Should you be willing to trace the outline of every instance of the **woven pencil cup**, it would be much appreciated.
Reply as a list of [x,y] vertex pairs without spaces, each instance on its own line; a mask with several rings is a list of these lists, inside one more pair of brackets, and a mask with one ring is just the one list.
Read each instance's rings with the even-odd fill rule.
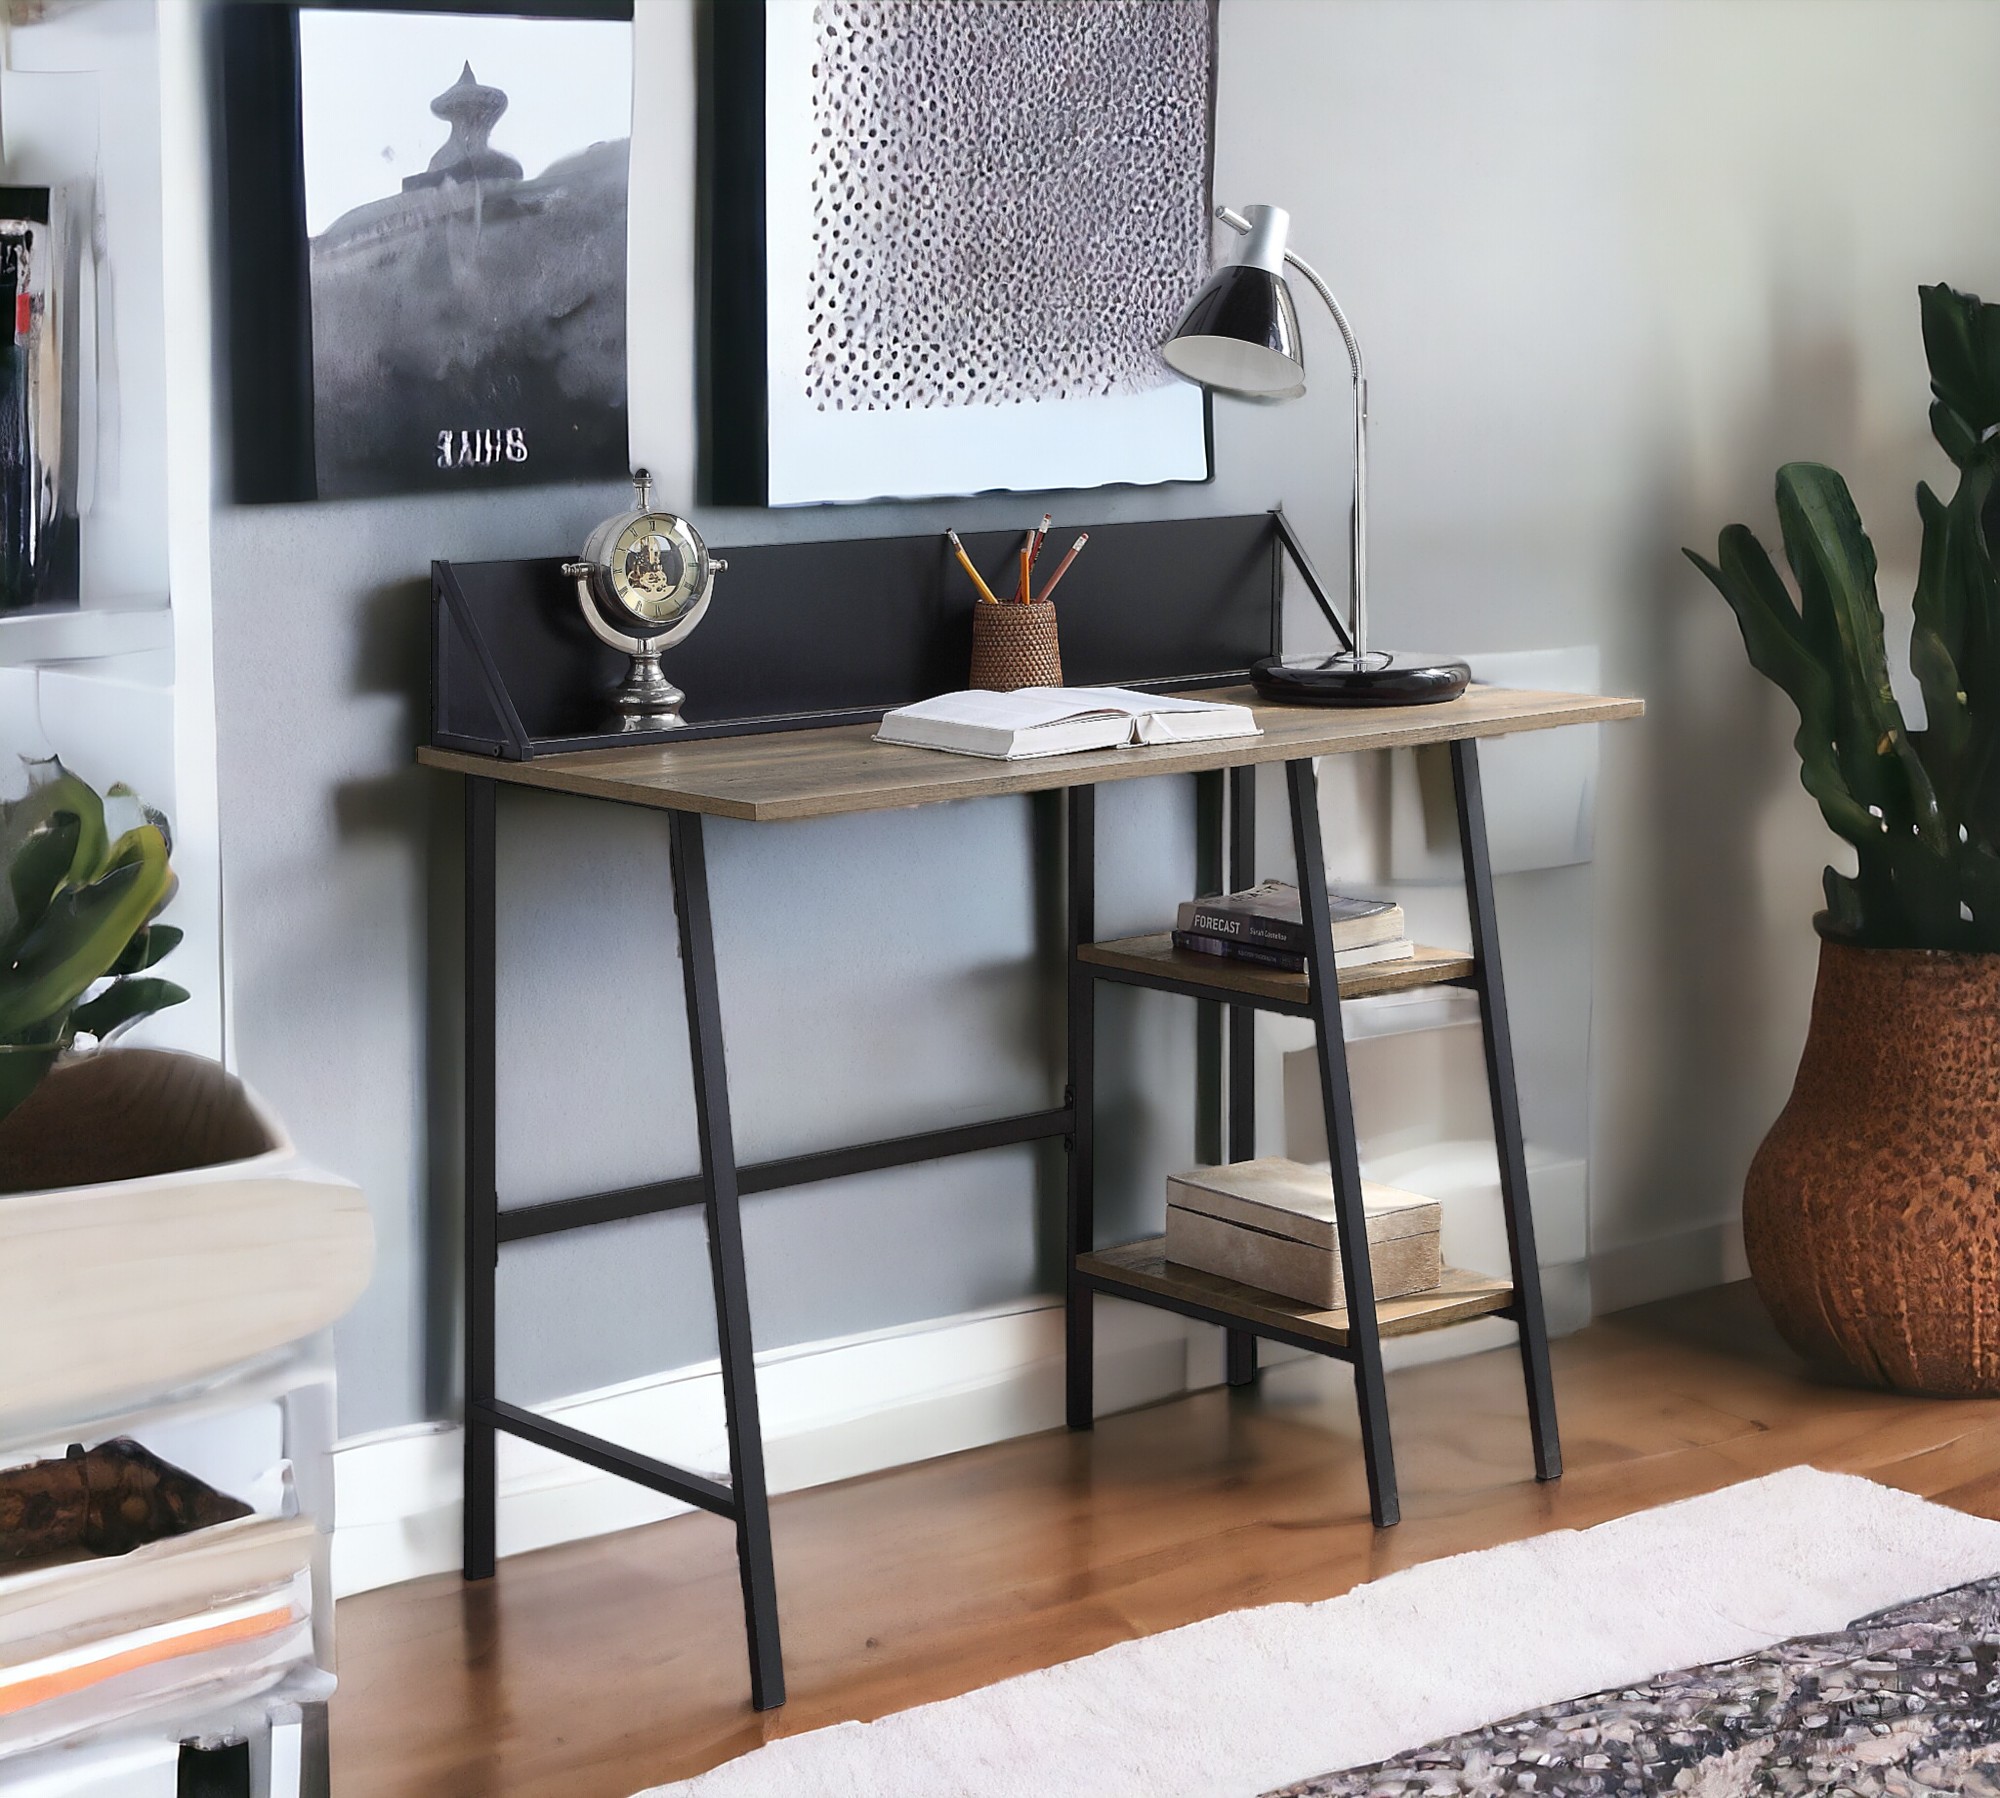
[[1004,691],[1031,686],[1061,686],[1063,681],[1058,642],[1056,607],[1050,602],[1039,601],[1029,604],[979,602],[972,607],[973,624],[970,684],[971,688]]

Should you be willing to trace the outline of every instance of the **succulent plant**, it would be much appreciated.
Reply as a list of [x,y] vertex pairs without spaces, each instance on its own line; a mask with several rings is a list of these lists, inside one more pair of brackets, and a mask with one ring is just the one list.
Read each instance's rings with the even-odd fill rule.
[[6,870],[5,890],[0,892],[0,1119],[16,1107],[80,1033],[102,1042],[142,1018],[188,998],[185,989],[145,972],[181,940],[178,928],[153,922],[175,890],[165,818],[138,806],[129,788],[114,785],[106,795],[140,819],[112,839],[103,798],[57,761],[34,764],[29,789],[20,799],[0,803],[0,863]]
[[1789,463],[1777,473],[1777,509],[1796,601],[1753,531],[1739,523],[1722,531],[1715,563],[1686,551],[1734,609],[1753,666],[1786,691],[1797,708],[1801,779],[1832,829],[1855,846],[1856,873],[1824,872],[1827,907],[1815,921],[1823,936],[1864,946],[2000,952],[2000,588],[1989,528],[2000,516],[2000,307],[1940,285],[1919,288],[1923,336],[1932,379],[1931,431],[1957,468],[1958,487],[1947,503],[1921,482],[1915,491],[1923,531],[1909,656],[1925,713],[1923,729],[1912,731],[1892,690],[1876,584],[1877,560],[1845,483],[1835,471],[1813,463]]

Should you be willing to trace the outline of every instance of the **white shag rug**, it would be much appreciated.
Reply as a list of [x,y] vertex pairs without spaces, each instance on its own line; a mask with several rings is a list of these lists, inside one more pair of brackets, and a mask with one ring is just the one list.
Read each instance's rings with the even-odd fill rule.
[[1873,1611],[2000,1572],[2000,1526],[1861,1479],[1800,1467],[1584,1530],[1553,1533],[1404,1570],[1322,1603],[1275,1605],[1230,1613],[865,1724],[850,1722],[774,1742],[692,1780],[654,1789],[639,1798],[1246,1798],[1291,1781],[1366,1763],[1529,1710],[1679,1668],[1735,1657],[1795,1636],[1834,1631]]

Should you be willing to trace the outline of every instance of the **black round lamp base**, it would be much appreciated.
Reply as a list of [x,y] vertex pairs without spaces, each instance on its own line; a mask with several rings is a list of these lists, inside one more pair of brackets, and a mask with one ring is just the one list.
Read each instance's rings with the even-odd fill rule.
[[1264,660],[1251,670],[1252,683],[1262,696],[1285,703],[1331,706],[1391,706],[1439,703],[1460,697],[1470,680],[1470,670],[1462,661],[1404,666],[1385,656],[1371,654],[1364,663],[1342,653],[1330,656]]

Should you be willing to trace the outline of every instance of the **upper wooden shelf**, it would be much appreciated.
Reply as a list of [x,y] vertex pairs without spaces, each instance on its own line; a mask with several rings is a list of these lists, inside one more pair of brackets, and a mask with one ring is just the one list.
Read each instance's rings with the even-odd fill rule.
[[1435,705],[1349,710],[1271,704],[1245,686],[1214,689],[1214,697],[1252,705],[1263,732],[1260,737],[1096,751],[1010,763],[877,743],[870,723],[549,756],[515,762],[424,746],[417,755],[427,765],[517,784],[653,807],[762,822],[894,809],[958,799],[1022,793],[1375,749],[1404,747],[1639,716],[1644,706],[1638,699],[1475,686],[1459,699]]
[[[1135,984],[1159,984],[1175,989],[1198,986],[1221,998],[1240,996],[1277,1009],[1303,1013],[1309,1010],[1310,984],[1306,974],[1287,972],[1236,959],[1202,955],[1176,949],[1168,932],[1153,935],[1079,945],[1079,959],[1105,970],[1110,977],[1132,976]],[[1339,969],[1339,990],[1343,1000],[1468,980],[1475,970],[1471,955],[1459,951],[1419,946],[1411,959]]]
[[[1123,1287],[1143,1302],[1149,1297],[1176,1300],[1230,1317],[1253,1329],[1273,1331],[1342,1349],[1349,1344],[1349,1314],[1345,1309],[1322,1311],[1313,1305],[1166,1260],[1163,1238],[1154,1238],[1078,1256],[1075,1267],[1100,1291],[1114,1292]],[[1382,1339],[1423,1333],[1505,1310],[1513,1301],[1513,1289],[1507,1279],[1447,1268],[1437,1288],[1376,1303],[1378,1327]]]

